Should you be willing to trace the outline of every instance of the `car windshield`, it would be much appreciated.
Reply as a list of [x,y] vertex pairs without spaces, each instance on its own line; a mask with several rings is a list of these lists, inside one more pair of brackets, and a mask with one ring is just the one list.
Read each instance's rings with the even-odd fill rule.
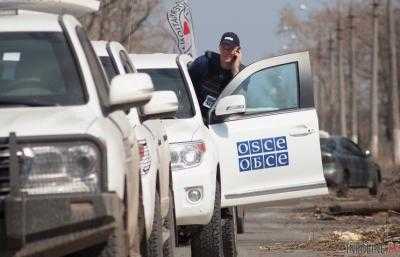
[[324,153],[325,152],[331,153],[335,151],[336,147],[336,142],[332,139],[324,138],[322,138],[320,139],[321,149]]
[[0,107],[9,106],[59,106],[80,105],[85,104],[86,100],[81,79],[78,72],[77,65],[63,33],[59,32],[14,32],[12,33],[0,33]]
[[108,57],[102,56],[104,57],[100,57],[101,62],[106,72],[107,76],[110,82],[117,74],[117,72],[112,62],[111,57],[106,56]]
[[149,74],[153,80],[155,91],[174,91],[178,98],[179,106],[178,110],[176,114],[176,118],[180,119],[193,117],[194,115],[193,107],[189,90],[185,84],[184,79],[179,69],[175,68],[166,69],[143,69],[138,72],[143,72]]

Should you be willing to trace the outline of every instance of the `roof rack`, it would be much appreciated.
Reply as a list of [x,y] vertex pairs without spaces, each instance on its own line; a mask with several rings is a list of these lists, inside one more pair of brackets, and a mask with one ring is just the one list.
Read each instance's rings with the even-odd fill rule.
[[70,14],[79,17],[89,13],[95,12],[99,10],[100,6],[100,1],[94,0],[0,0],[0,9],[17,9],[34,11],[50,13],[61,14]]

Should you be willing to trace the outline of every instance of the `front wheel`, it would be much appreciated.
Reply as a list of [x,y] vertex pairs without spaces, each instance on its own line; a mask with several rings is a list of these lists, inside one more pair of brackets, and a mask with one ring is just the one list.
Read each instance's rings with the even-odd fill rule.
[[221,213],[221,191],[219,182],[217,182],[216,185],[215,201],[213,214],[210,223],[201,227],[192,233],[191,242],[191,247],[192,257],[223,257],[223,243],[222,236]]

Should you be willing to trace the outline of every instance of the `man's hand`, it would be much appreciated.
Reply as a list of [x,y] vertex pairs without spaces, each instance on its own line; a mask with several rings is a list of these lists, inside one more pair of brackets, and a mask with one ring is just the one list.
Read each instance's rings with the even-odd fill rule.
[[241,62],[242,58],[242,54],[239,47],[238,46],[235,50],[235,56],[231,68],[232,75],[235,76],[238,72],[239,74]]

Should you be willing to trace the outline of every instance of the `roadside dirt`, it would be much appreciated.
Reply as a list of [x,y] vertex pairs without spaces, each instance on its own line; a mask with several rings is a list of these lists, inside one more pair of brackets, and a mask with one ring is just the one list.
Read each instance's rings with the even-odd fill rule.
[[[246,225],[246,233],[238,236],[239,252],[239,257],[290,256],[304,256],[308,257],[321,256],[400,256],[400,214],[390,212],[382,212],[367,216],[337,216],[329,215],[325,211],[329,206],[344,202],[363,202],[377,199],[369,197],[367,191],[363,190],[351,191],[348,198],[337,198],[331,195],[310,200],[300,201],[295,205],[282,207],[258,207],[247,210]],[[176,256],[183,257],[190,256],[190,248],[179,248]],[[371,254],[362,254],[367,251]]]

